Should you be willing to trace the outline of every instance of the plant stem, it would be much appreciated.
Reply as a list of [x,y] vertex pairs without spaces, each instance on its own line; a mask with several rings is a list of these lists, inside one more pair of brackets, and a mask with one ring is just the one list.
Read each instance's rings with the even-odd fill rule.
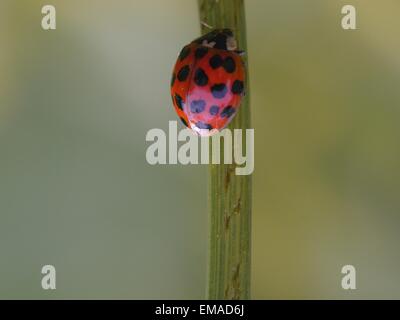
[[[210,214],[208,278],[207,299],[250,299],[251,222],[252,192],[251,176],[235,175],[235,164],[210,164],[209,192]],[[239,49],[246,51],[246,34],[245,23],[244,0],[198,0],[200,15],[200,21],[215,28],[229,28],[233,30]],[[230,129],[243,129],[250,128],[250,113],[248,79],[246,85],[246,95],[243,100],[240,110],[229,126]],[[210,32],[208,28],[202,24],[202,34]],[[220,157],[223,153],[223,141],[221,141]],[[242,147],[246,147],[245,142]]]

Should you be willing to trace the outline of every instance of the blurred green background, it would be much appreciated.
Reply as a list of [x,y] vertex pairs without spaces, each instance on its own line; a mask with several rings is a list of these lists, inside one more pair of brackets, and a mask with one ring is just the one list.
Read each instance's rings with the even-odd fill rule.
[[[61,0],[44,1],[0,0],[0,298],[67,298],[200,299],[205,297],[207,246],[207,166],[150,166],[145,162],[146,134],[150,128],[168,129],[168,120],[177,120],[169,97],[169,81],[177,53],[184,44],[200,34],[196,0],[115,1]],[[246,8],[252,113],[255,135],[252,294],[254,299],[285,298],[400,298],[400,253],[398,246],[400,239],[400,125],[400,76],[400,1],[350,1],[357,9],[357,30],[346,31],[341,28],[341,8],[349,1],[291,0],[246,0]],[[41,288],[41,266],[52,263],[57,269],[57,290],[47,292]],[[41,7],[51,3],[57,8],[57,31],[41,30]],[[346,291],[341,288],[341,266],[353,264],[357,271],[357,290]]]

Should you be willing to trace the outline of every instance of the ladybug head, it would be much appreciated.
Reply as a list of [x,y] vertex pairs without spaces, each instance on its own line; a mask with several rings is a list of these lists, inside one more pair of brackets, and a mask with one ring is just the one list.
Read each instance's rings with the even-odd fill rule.
[[228,29],[216,29],[193,41],[194,42],[205,46],[217,49],[227,50],[232,51],[236,51],[237,47],[237,44],[233,34],[232,30]]

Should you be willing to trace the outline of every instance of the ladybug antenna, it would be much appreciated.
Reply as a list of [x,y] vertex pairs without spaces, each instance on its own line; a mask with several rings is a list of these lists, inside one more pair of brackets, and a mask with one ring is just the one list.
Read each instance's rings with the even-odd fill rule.
[[215,29],[214,28],[205,22],[203,21],[201,21],[201,25],[211,30],[211,29]]

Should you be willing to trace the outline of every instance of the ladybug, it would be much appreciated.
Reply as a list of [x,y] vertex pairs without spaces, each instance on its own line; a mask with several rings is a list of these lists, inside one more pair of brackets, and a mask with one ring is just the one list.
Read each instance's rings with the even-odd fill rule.
[[230,29],[217,29],[193,41],[182,49],[177,59],[173,72],[171,82],[171,95],[175,110],[183,124],[201,136],[209,136],[218,132],[228,125],[237,112],[244,94],[245,82],[245,67],[242,59],[243,51],[238,50],[233,33]]

